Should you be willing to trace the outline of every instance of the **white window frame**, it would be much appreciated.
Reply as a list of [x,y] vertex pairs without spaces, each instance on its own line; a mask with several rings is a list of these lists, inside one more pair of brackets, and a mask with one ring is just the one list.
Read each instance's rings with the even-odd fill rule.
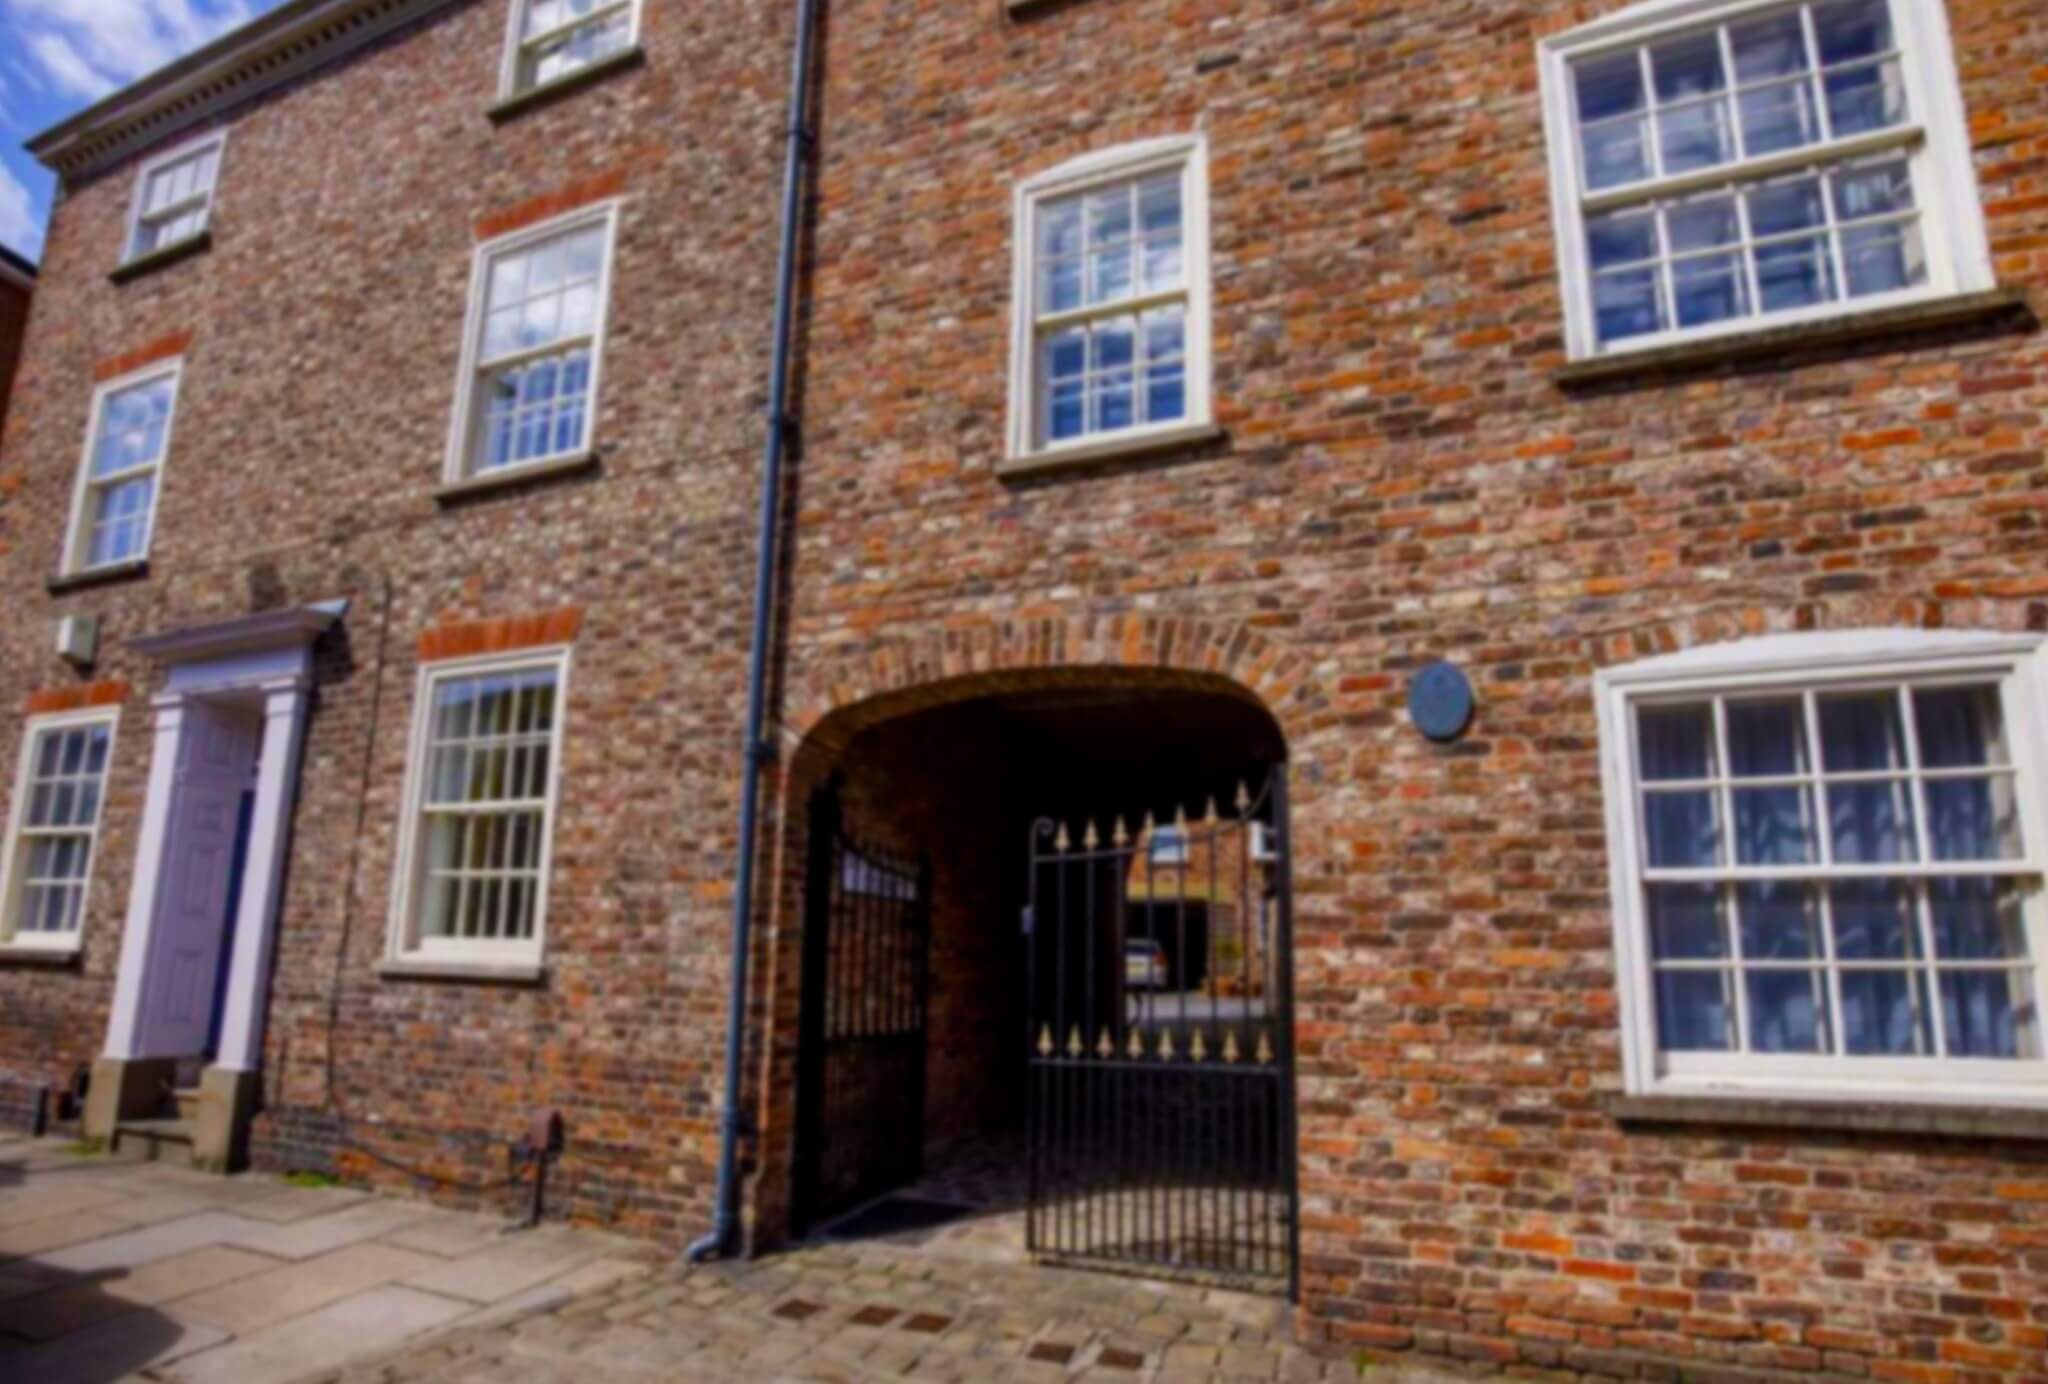
[[[1013,247],[1012,340],[1008,397],[1007,457],[1011,464],[1076,460],[1147,450],[1213,434],[1211,229],[1207,139],[1200,133],[1148,140],[1088,154],[1017,182],[1013,194]],[[1047,203],[1108,185],[1129,182],[1176,169],[1182,177],[1182,248],[1186,290],[1164,295],[1136,295],[1124,301],[1060,314],[1062,322],[1137,312],[1163,301],[1185,301],[1185,361],[1186,417],[1165,423],[1147,424],[1050,443],[1040,441],[1038,341],[1041,333],[1036,278],[1039,209]]]
[[[183,358],[175,356],[101,383],[93,390],[82,458],[76,478],[70,518],[66,528],[61,572],[68,576],[123,568],[148,560],[153,547],[158,515],[164,498],[165,478],[174,444],[178,410],[182,394]],[[107,477],[94,478],[91,471],[105,420],[105,409],[111,396],[167,377],[171,380],[171,403],[166,416],[163,453],[151,467],[139,467]],[[87,563],[92,516],[91,498],[97,489],[142,475],[146,470],[154,473],[151,503],[141,551],[136,555],[97,565]]]
[[[0,856],[0,953],[28,953],[70,957],[82,950],[99,860],[99,848],[117,751],[120,711],[118,707],[99,707],[30,717],[25,722],[3,852]],[[88,838],[86,867],[77,929],[65,934],[17,932],[16,873],[25,854],[23,837],[35,750],[45,734],[104,724],[108,732],[107,763],[94,819],[86,834]]]
[[[619,202],[615,199],[585,206],[478,244],[474,251],[454,409],[443,478],[451,486],[560,468],[588,457],[594,452],[601,395],[603,362],[618,239]],[[592,225],[604,226],[604,266],[598,283],[596,314],[588,340],[591,352],[590,385],[580,446],[485,471],[472,465],[480,434],[478,382],[485,363],[480,359],[486,320],[491,264],[499,257]],[[562,338],[524,353],[535,357],[562,352],[580,338]],[[493,368],[504,368],[522,358],[517,354],[494,363]]]
[[[1998,680],[2016,775],[2023,858],[1999,863],[1997,873],[2048,873],[2048,641],[2041,637],[1916,630],[1872,630],[1771,636],[1692,650],[1602,671],[1595,678],[1626,1090],[1630,1095],[2048,1108],[2048,1054],[2038,1059],[1843,1057],[1736,1053],[1664,1053],[1660,1050],[1644,891],[1634,708],[1637,704],[1873,683],[1959,679]],[[2036,1023],[2048,998],[2048,889],[2035,888],[2024,901],[2029,956],[2034,966]],[[1990,873],[1965,864],[1935,862],[1906,865],[1801,868],[1815,878],[1949,876]],[[1786,870],[1757,868],[1758,876],[1782,877]],[[1740,866],[1715,872],[1741,877]]]
[[600,6],[599,11],[531,38],[521,37],[532,0],[511,0],[504,49],[501,61],[500,99],[509,99],[549,87],[556,83],[571,80],[586,69],[580,68],[548,81],[522,85],[519,78],[522,57],[525,51],[622,11],[629,15],[627,40],[620,52],[631,52],[640,43],[643,0],[613,0]]
[[[441,660],[422,665],[417,675],[413,721],[410,731],[386,954],[389,961],[458,970],[468,967],[538,967],[546,953],[548,909],[554,858],[553,844],[565,767],[572,657],[569,646],[550,646],[471,658]],[[529,939],[424,939],[419,936],[419,864],[424,822],[423,801],[426,788],[436,689],[443,681],[550,668],[556,675],[555,714],[548,789],[543,806],[533,934]]]
[[[1539,62],[1568,357],[1574,360],[1609,358],[1694,341],[1852,317],[1993,288],[1995,279],[1950,28],[1942,0],[1889,0],[1909,118],[1898,127],[1598,191],[1585,191],[1571,69],[1573,63],[1612,50],[1636,48],[1672,35],[1786,7],[1794,0],[1652,0],[1540,42]],[[1908,153],[1928,270],[1927,283],[1908,289],[1635,336],[1602,347],[1598,340],[1584,220],[1587,213],[1865,155]]]
[[[210,233],[212,211],[218,199],[218,192],[225,165],[226,129],[220,129],[205,134],[148,159],[137,171],[126,224],[121,263],[127,265],[172,250]],[[137,237],[144,218],[144,202],[151,178],[160,169],[200,154],[210,147],[216,152],[213,180],[203,197],[192,198],[190,203],[203,208],[201,228],[176,241],[160,244],[146,251],[137,251]]]

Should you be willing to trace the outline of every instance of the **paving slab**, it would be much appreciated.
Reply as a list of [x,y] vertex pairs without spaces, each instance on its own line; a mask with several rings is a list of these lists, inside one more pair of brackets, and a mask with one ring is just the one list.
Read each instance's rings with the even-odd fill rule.
[[159,1368],[184,1356],[219,1345],[227,1339],[225,1332],[199,1324],[179,1322],[153,1310],[140,1310],[76,1333],[44,1346],[3,1356],[7,1384],[78,1384],[122,1379],[146,1369]]
[[407,1224],[379,1237],[380,1242],[445,1258],[466,1255],[504,1243],[508,1233],[507,1224],[489,1218],[450,1212],[424,1211]]
[[279,1260],[221,1246],[209,1246],[127,1271],[108,1270],[44,1287],[44,1291],[0,1302],[0,1331],[32,1341],[47,1341],[144,1306],[154,1306],[278,1267]]
[[387,1350],[411,1337],[447,1323],[471,1310],[468,1304],[410,1288],[390,1286],[349,1297],[309,1314],[185,1358],[167,1372],[167,1377],[188,1384],[247,1384],[253,1380],[280,1380],[315,1374],[341,1365],[368,1352]]
[[181,1298],[172,1309],[179,1318],[202,1322],[242,1336],[314,1311],[351,1296],[392,1284],[441,1262],[424,1255],[383,1245],[359,1242],[314,1259],[292,1263],[237,1280],[229,1285]]
[[123,1233],[104,1236],[35,1256],[42,1265],[68,1273],[90,1274],[109,1269],[129,1269],[199,1248],[239,1240],[265,1228],[262,1224],[226,1212],[208,1211],[140,1228],[124,1227]]
[[54,1216],[101,1208],[113,1203],[123,1203],[130,1199],[121,1192],[90,1182],[59,1183],[53,1179],[40,1179],[32,1186],[16,1187],[0,1193],[0,1228]]
[[346,1246],[390,1234],[419,1219],[420,1208],[396,1201],[373,1200],[335,1212],[283,1225],[272,1225],[250,1221],[251,1231],[235,1240],[240,1247],[281,1258],[295,1260],[309,1259]]
[[287,1187],[270,1195],[245,1202],[237,1207],[238,1214],[269,1222],[288,1224],[355,1206],[370,1200],[371,1193],[341,1187]]
[[0,1229],[0,1262],[13,1258],[35,1256],[133,1229],[132,1224],[92,1212],[45,1217]]
[[601,1247],[548,1228],[507,1238],[503,1243],[475,1254],[437,1264],[405,1279],[410,1286],[483,1305],[493,1304],[564,1275],[601,1253]]

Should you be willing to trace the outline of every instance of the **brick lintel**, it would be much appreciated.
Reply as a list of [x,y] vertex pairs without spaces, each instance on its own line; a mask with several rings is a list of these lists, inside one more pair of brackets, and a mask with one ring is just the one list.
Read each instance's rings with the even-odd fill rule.
[[572,643],[580,630],[584,611],[579,607],[568,607],[549,612],[476,621],[448,622],[429,629],[419,637],[418,649],[421,662],[433,662]]
[[127,682],[118,680],[104,680],[93,683],[37,690],[29,694],[26,703],[26,714],[33,716],[76,711],[96,707],[121,705],[128,699],[132,690]]

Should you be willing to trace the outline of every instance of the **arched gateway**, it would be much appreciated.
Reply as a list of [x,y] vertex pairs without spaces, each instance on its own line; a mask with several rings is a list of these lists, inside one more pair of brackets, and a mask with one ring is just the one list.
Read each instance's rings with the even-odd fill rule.
[[783,778],[778,893],[770,929],[759,1157],[752,1201],[757,1238],[963,1217],[1009,1228],[1018,1251],[1042,1259],[1293,1290],[1297,1256],[1288,795],[1290,722],[1306,731],[1317,705],[1298,660],[1240,627],[1136,620],[1011,622],[948,630],[842,655],[799,698]]

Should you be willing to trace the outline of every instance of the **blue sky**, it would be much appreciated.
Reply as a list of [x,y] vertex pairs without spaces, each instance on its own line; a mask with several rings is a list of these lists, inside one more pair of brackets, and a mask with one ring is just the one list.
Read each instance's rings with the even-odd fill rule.
[[280,0],[0,0],[0,243],[32,260],[40,260],[54,179],[21,148],[23,141],[119,88],[284,1]]

